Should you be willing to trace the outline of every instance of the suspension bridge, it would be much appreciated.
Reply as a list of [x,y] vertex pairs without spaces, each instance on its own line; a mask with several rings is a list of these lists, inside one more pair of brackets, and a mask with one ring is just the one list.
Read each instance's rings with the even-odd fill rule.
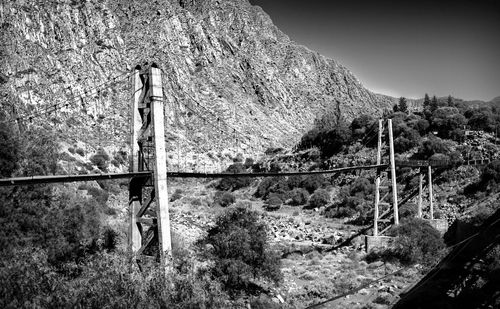
[[[203,178],[278,177],[321,174],[333,174],[367,170],[375,170],[375,195],[374,216],[371,239],[376,242],[393,225],[399,224],[399,207],[418,195],[418,215],[422,218],[423,175],[427,173],[430,205],[430,219],[433,221],[432,168],[450,168],[450,162],[413,161],[395,161],[394,154],[392,120],[380,121],[370,128],[363,140],[365,145],[374,139],[378,138],[376,163],[358,166],[337,167],[321,170],[304,170],[275,172],[271,171],[236,173],[228,172],[221,159],[215,164],[186,164],[186,155],[181,156],[181,144],[177,138],[177,144],[170,142],[170,149],[166,148],[165,130],[173,132],[173,126],[182,127],[180,120],[183,116],[191,119],[184,125],[185,131],[183,135],[190,138],[191,145],[199,155],[215,149],[218,153],[230,148],[234,154],[245,151],[255,154],[260,151],[240,129],[235,128],[236,118],[231,123],[198,100],[189,96],[184,100],[176,100],[177,104],[166,106],[161,71],[154,63],[143,67],[137,66],[131,73],[124,73],[90,89],[70,92],[66,99],[40,109],[20,115],[14,110],[14,117],[8,121],[21,127],[30,126],[38,119],[64,117],[75,121],[68,135],[75,131],[78,125],[89,123],[98,130],[99,146],[126,131],[119,120],[123,113],[112,105],[104,103],[105,92],[110,92],[117,83],[128,81],[130,86],[129,131],[130,162],[128,172],[28,176],[0,179],[0,186],[9,186],[119,179],[129,179],[129,247],[136,255],[138,260],[157,258],[164,264],[168,264],[171,257],[170,223],[168,209],[167,178]],[[419,175],[419,187],[398,200],[396,167],[409,167],[417,170],[414,176]],[[159,257],[147,255],[148,248],[158,246]],[[111,123],[111,130],[100,130],[102,123]],[[237,114],[234,108],[233,117]]]

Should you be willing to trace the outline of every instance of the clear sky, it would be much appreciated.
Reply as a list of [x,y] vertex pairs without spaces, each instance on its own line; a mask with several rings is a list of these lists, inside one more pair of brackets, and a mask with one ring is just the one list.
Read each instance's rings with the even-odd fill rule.
[[274,23],[293,40],[337,61],[351,70],[364,86],[373,91],[397,97],[421,98],[425,94],[441,96],[451,95],[458,98],[489,100],[500,95],[500,0],[441,1],[441,0],[400,1],[298,0],[249,0],[253,4],[261,6],[271,17]]

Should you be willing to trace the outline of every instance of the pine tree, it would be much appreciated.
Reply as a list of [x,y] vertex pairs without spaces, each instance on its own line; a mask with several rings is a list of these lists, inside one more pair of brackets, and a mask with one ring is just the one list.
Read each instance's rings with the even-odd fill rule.
[[402,97],[400,97],[399,102],[399,111],[406,113],[408,113],[408,107],[406,98]]
[[452,97],[450,94],[447,99],[447,105],[450,106],[454,106],[454,102]]
[[430,108],[432,112],[436,110],[437,110],[438,106],[438,101],[436,96],[434,95],[432,98],[430,106]]
[[424,97],[423,106],[424,109],[428,109],[430,106],[430,99],[428,94],[426,93]]
[[393,107],[393,111],[395,112],[399,112],[399,108],[398,104],[395,104]]

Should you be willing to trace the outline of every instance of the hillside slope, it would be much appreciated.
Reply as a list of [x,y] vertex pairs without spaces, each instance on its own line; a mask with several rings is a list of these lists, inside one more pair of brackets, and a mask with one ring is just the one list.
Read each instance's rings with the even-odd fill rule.
[[[255,152],[269,146],[292,146],[312,124],[317,115],[334,108],[350,119],[362,113],[381,113],[383,108],[391,107],[394,99],[369,92],[344,66],[293,42],[274,25],[268,15],[259,7],[250,5],[247,0],[135,1],[90,1],[7,1],[0,4],[0,16],[2,31],[2,44],[0,70],[3,96],[1,102],[3,110],[19,115],[40,111],[54,103],[69,100],[104,82],[113,81],[112,77],[131,71],[138,64],[156,61],[164,71],[163,82],[167,106],[167,122],[170,146],[181,145],[181,158],[199,151],[199,145],[212,145],[217,136],[199,128],[204,125],[201,119],[193,117],[184,106],[206,107],[228,124],[243,133]],[[68,143],[82,142],[91,148],[96,148],[96,139],[106,140],[106,147],[126,147],[128,127],[129,82],[119,79],[95,96],[34,120],[34,124],[44,122],[58,131]],[[225,149],[233,153],[243,149],[234,149],[235,143],[227,140],[216,152]],[[85,110],[87,116],[81,117],[82,105],[96,103],[98,108]],[[98,119],[98,114],[106,114],[106,119]]]

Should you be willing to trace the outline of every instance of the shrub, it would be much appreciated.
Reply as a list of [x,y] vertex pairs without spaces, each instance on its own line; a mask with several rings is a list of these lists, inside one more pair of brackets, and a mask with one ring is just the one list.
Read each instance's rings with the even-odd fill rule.
[[415,204],[410,203],[406,203],[406,204],[399,208],[399,215],[401,219],[407,218],[411,218],[416,217],[416,216],[418,212],[418,206]]
[[494,185],[499,184],[500,184],[500,160],[498,160],[490,163],[486,166],[481,176],[481,182],[484,184],[488,184],[493,183]]
[[166,276],[159,265],[154,265],[151,269],[141,272],[131,269],[130,257],[115,253],[100,253],[81,261],[78,266],[78,272],[70,276],[64,276],[50,265],[45,250],[24,248],[16,251],[15,257],[5,261],[9,267],[5,267],[0,270],[1,294],[0,307],[5,308],[30,307],[43,308],[221,308],[227,306],[228,297],[221,289],[221,285],[202,272],[190,271],[186,273],[180,273],[176,271],[169,272]]
[[101,149],[98,149],[97,153],[90,157],[90,161],[95,165],[101,170],[103,171],[107,171],[108,164],[110,160],[109,156],[103,148],[99,148]]
[[172,194],[170,198],[170,202],[173,202],[183,197],[182,196],[183,191],[180,189],[176,189],[173,194]]
[[328,192],[324,189],[319,189],[314,192],[314,194],[310,197],[309,202],[309,207],[314,208],[322,207],[323,206],[327,205],[330,201],[330,196]]
[[423,142],[421,146],[420,146],[417,154],[415,155],[416,159],[427,159],[436,153],[447,154],[449,151],[448,145],[441,139],[432,135],[429,135]]
[[233,158],[233,162],[236,163],[242,163],[243,161],[243,155],[240,153],[239,153]]
[[303,177],[299,175],[294,175],[296,176],[289,176],[287,179],[287,184],[290,190],[296,188],[300,188],[301,186],[302,180],[303,182]]
[[114,154],[114,158],[113,158],[119,165],[128,163],[127,162],[127,152],[122,150],[119,150]]
[[355,215],[356,213],[356,208],[340,204],[336,204],[331,206],[326,209],[324,215],[328,218],[340,218],[351,217]]
[[302,205],[306,204],[309,198],[309,194],[307,190],[300,188],[296,188],[292,190],[290,194],[291,200],[290,204],[295,206]]
[[271,178],[266,178],[262,180],[257,189],[254,195],[259,198],[268,199],[272,193],[276,194],[283,200],[287,198],[289,189],[286,179],[283,177],[275,177]]
[[338,115],[337,111],[330,111],[323,115],[321,119],[316,119],[314,128],[309,131],[302,137],[300,142],[297,146],[297,150],[301,150],[316,147],[320,150],[323,157],[329,157],[343,149],[351,143],[352,139],[352,134],[350,126]]
[[409,128],[405,126],[404,128],[405,128],[400,134],[394,141],[394,146],[397,153],[402,153],[407,151],[419,145],[420,140],[420,136],[418,132],[416,130]]
[[191,205],[196,206],[201,206],[202,204],[202,203],[201,199],[197,198],[195,200],[194,198],[191,202]]
[[251,168],[254,164],[254,159],[250,158],[246,158],[245,161],[244,165],[246,169],[247,169]]
[[270,165],[269,172],[276,173],[280,172],[281,171],[281,167],[280,164],[276,162],[272,162]]
[[359,177],[351,184],[349,188],[350,196],[354,196],[365,199],[372,199],[371,195],[373,194],[374,190],[374,185],[371,181],[366,178],[362,177]]
[[84,149],[80,148],[77,148],[75,151],[76,153],[83,157],[85,154],[85,153]]
[[420,135],[423,135],[427,133],[430,126],[429,122],[427,120],[423,119],[419,119],[412,128],[418,131]]
[[305,189],[310,193],[314,193],[317,189],[321,187],[324,181],[324,177],[319,174],[315,174],[317,175],[310,175],[304,178],[300,186]]
[[75,154],[75,149],[73,147],[69,147],[68,150],[71,154]]
[[[217,190],[227,191],[232,190],[232,191],[249,186],[251,183],[251,179],[247,177],[240,177],[236,178],[224,178],[220,180],[217,186]],[[241,162],[236,162],[228,167],[226,171],[227,173],[234,174],[242,173],[246,172],[245,166]]]
[[283,204],[283,200],[281,199],[280,195],[276,194],[277,193],[274,193],[270,194],[268,199],[267,202],[270,206],[278,206]]
[[351,124],[351,128],[353,135],[354,138],[359,138],[364,136],[367,132],[369,128],[370,128],[375,125],[376,120],[370,115],[363,115],[354,119],[353,120]]
[[356,215],[358,216],[349,223],[360,225],[364,225],[369,223],[373,218],[373,201],[368,201],[361,197],[357,196],[347,196],[339,203],[333,205],[329,207],[325,210],[325,216],[329,218],[341,218],[352,217]]
[[267,195],[269,191],[269,188],[280,178],[275,177],[273,178],[264,178],[259,184],[255,193],[254,192],[255,197],[260,198],[265,198]]
[[215,193],[214,200],[214,204],[217,204],[221,206],[222,207],[226,207],[232,205],[236,200],[235,196],[230,192],[224,191],[218,191]]
[[212,264],[211,273],[220,280],[226,289],[233,293],[237,293],[243,291],[250,291],[252,279],[259,278],[266,278],[278,284],[282,279],[280,267],[280,259],[278,254],[270,248],[268,241],[268,227],[259,219],[259,215],[255,212],[244,208],[232,208],[225,212],[216,219],[215,226],[209,230],[207,235],[201,242],[201,244],[211,244],[213,248],[211,256],[215,263]]
[[392,230],[391,234],[396,237],[394,245],[393,253],[402,263],[409,264],[419,263],[425,265],[432,265],[439,257],[444,248],[444,242],[439,232],[424,220],[416,218],[406,218],[401,221],[401,224]]

